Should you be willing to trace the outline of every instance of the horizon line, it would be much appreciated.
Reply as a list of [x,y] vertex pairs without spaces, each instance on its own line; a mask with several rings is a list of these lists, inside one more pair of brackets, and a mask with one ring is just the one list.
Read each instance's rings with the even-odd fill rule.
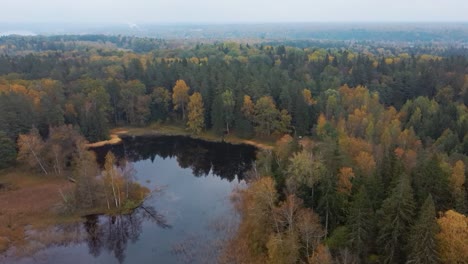
[[48,25],[54,24],[67,25],[72,25],[76,26],[83,25],[89,26],[90,25],[126,25],[130,24],[145,25],[257,25],[280,24],[468,24],[468,20],[462,21],[436,21],[422,20],[414,21],[402,20],[398,21],[394,20],[354,21],[341,21],[338,20],[334,21],[210,21],[181,21],[177,22],[173,21],[166,22],[158,21],[153,22],[147,21],[135,22],[131,21],[119,22],[115,21],[109,22],[103,21],[99,22],[87,21],[80,22],[72,21],[73,22],[60,21],[0,21],[0,26],[32,24],[39,25],[47,24]]

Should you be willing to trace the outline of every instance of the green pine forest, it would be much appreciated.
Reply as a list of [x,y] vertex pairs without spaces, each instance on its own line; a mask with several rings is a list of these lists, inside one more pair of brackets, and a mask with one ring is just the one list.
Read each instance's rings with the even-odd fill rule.
[[[54,162],[39,162],[24,159],[24,137],[47,143],[60,135],[86,138],[90,143],[108,139],[110,129],[120,127],[147,127],[153,124],[182,126],[194,135],[209,132],[221,137],[227,134],[245,139],[273,141],[274,147],[258,150],[255,167],[250,174],[248,188],[237,191],[232,197],[241,219],[239,228],[220,258],[220,263],[468,263],[468,185],[466,181],[468,158],[468,49],[434,43],[407,45],[396,43],[325,41],[274,41],[192,42],[121,36],[87,35],[79,36],[0,36],[0,169],[29,163],[34,171],[51,171],[59,169]],[[37,151],[51,154],[54,144],[46,144]],[[67,157],[67,143],[63,143],[60,151]],[[74,164],[63,161],[64,170]]]

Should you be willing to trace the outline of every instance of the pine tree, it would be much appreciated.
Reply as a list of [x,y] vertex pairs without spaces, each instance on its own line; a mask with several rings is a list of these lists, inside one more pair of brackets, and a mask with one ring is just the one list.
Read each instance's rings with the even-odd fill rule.
[[431,195],[429,195],[422,206],[417,221],[411,229],[410,237],[408,242],[409,254],[407,263],[425,264],[438,263],[440,262],[437,250],[438,247],[436,239],[436,235],[439,230],[436,218],[435,206]]
[[380,212],[379,212],[381,220],[379,224],[380,230],[378,241],[382,248],[383,258],[383,263],[401,263],[404,258],[402,250],[405,247],[407,239],[406,235],[413,220],[415,207],[413,192],[408,177],[404,174],[400,176],[400,180],[397,186],[392,191],[390,196],[384,201]]

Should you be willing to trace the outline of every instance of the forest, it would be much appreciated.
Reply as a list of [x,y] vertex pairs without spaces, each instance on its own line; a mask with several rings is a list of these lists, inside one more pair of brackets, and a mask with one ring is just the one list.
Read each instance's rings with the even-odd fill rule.
[[[169,124],[182,126],[194,135],[210,132],[218,136],[231,135],[241,138],[274,142],[272,148],[259,149],[254,169],[249,174],[249,186],[236,192],[232,198],[241,219],[239,229],[219,259],[220,263],[466,263],[468,256],[468,185],[466,181],[468,158],[468,50],[462,47],[423,43],[409,46],[395,43],[324,41],[217,42],[202,43],[134,37],[94,35],[74,36],[27,37],[13,36],[0,37],[0,169],[24,164],[39,172],[57,172],[75,166],[84,169],[90,160],[82,146],[84,141],[94,142],[108,139],[110,129],[123,126],[144,127]],[[106,159],[108,175],[113,175],[114,156]],[[130,184],[121,171],[121,187]],[[93,203],[94,199],[87,196],[78,201]],[[75,152],[85,155],[77,162]],[[115,205],[120,208],[120,200],[114,197]]]

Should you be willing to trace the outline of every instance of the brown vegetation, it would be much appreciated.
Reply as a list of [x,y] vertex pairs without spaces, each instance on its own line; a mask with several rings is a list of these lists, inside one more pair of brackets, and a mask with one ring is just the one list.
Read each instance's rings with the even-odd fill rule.
[[17,169],[0,173],[0,183],[12,186],[6,190],[0,190],[0,253],[6,250],[11,246],[24,244],[26,239],[24,231],[27,226],[31,226],[35,228],[42,228],[51,224],[55,224],[67,220],[58,214],[57,210],[62,200],[59,191],[66,192],[71,190],[73,184],[61,177],[38,175]]

